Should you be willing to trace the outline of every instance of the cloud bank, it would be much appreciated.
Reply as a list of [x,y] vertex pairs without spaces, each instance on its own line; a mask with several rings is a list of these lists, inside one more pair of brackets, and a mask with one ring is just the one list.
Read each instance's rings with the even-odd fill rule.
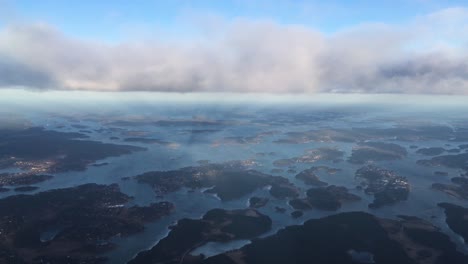
[[49,24],[8,25],[0,29],[0,88],[27,87],[39,89],[125,91],[210,92],[311,93],[323,92],[468,94],[468,8],[449,8],[414,19],[398,25],[373,23],[358,25],[330,34],[300,25],[284,25],[269,21],[235,20],[202,30],[200,35],[189,40],[165,39],[163,35],[142,39],[132,39],[116,44],[112,44],[75,38],[64,34]]

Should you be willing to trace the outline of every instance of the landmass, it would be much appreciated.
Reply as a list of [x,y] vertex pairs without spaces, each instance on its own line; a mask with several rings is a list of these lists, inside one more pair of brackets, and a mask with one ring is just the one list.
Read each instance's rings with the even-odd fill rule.
[[2,173],[4,174],[0,174],[0,186],[4,186],[4,185],[8,186],[27,185],[36,184],[53,178],[54,177],[50,175],[38,174],[40,175],[35,174],[25,173]]
[[296,164],[297,163],[314,163],[320,161],[325,161],[338,162],[343,160],[344,152],[336,148],[323,147],[314,149],[306,150],[303,155],[296,157],[289,158],[285,159],[279,159],[274,161],[273,164],[278,167],[288,167]]
[[422,148],[417,150],[416,153],[428,156],[435,156],[440,155],[446,151],[444,148],[440,147],[432,147],[428,148]]
[[296,178],[303,181],[305,184],[317,186],[324,186],[328,185],[328,183],[321,181],[315,173],[315,170],[311,169],[307,169],[303,171],[296,175]]
[[[58,263],[62,260],[68,263],[97,263],[103,260],[98,255],[117,246],[110,241],[114,236],[126,236],[142,231],[144,227],[144,223],[154,221],[170,213],[174,208],[172,204],[168,202],[154,203],[147,207],[132,206],[128,208],[125,204],[132,198],[121,193],[117,184],[108,185],[86,184],[77,187],[53,190],[31,195],[15,195],[0,200],[0,251],[4,250],[16,256],[19,262],[33,263]],[[0,254],[0,261],[9,258],[7,256]],[[2,262],[6,263],[17,263],[15,262]]]
[[436,190],[444,192],[452,196],[456,197],[460,199],[468,199],[468,178],[464,177],[455,177],[450,180],[454,184],[436,183],[432,184],[432,188]]
[[394,204],[398,202],[407,200],[410,190],[410,186],[406,178],[399,175],[392,171],[374,166],[366,166],[357,170],[355,174],[356,179],[361,180],[360,186],[364,189],[365,193],[374,195],[374,201],[369,206],[369,208],[378,208],[382,206]]
[[367,263],[390,264],[421,264],[432,263],[436,264],[457,263],[468,263],[468,257],[457,251],[455,244],[448,237],[431,224],[415,217],[403,217],[399,220],[394,220],[379,218],[364,212],[350,212],[329,216],[324,218],[308,220],[303,225],[286,227],[274,235],[264,238],[256,239],[240,249],[227,252],[205,259],[202,263],[215,264],[284,263],[295,263],[299,264],[318,263],[335,263],[346,264]]
[[39,189],[39,187],[35,186],[20,186],[22,187],[17,187],[13,190],[16,192],[29,192]]
[[274,174],[280,174],[284,172],[284,170],[283,169],[275,168],[270,171],[270,172]]
[[457,148],[454,148],[446,150],[448,153],[460,153],[461,151],[462,150]]
[[393,143],[377,142],[363,142],[365,143],[360,143],[352,149],[352,153],[348,161],[352,163],[359,164],[363,164],[368,162],[388,160],[397,160],[405,158],[407,154],[407,150],[399,145]]
[[254,196],[249,199],[249,207],[254,208],[259,208],[265,206],[269,201],[269,199],[265,197],[258,197]]
[[261,132],[253,136],[234,136],[226,137],[224,138],[220,141],[215,142],[215,144],[258,144],[264,141],[266,137],[274,135],[279,133],[276,131],[264,131],[266,132]]
[[461,144],[463,145],[459,145],[458,148],[463,150],[464,149],[468,149],[468,144]]
[[100,167],[105,166],[110,164],[107,162],[103,162],[101,163],[97,163],[91,164],[91,166],[96,167]]
[[342,203],[347,202],[358,201],[362,199],[355,194],[349,193],[347,188],[341,186],[329,185],[331,186],[310,189],[306,192],[307,198],[289,200],[289,203],[294,209],[299,210],[305,210],[313,208],[332,211],[339,209],[342,205]]
[[226,201],[240,198],[262,187],[271,186],[270,193],[273,197],[280,198],[297,197],[299,194],[299,189],[286,179],[280,176],[274,176],[249,169],[244,164],[237,162],[219,164],[211,164],[182,168],[177,170],[167,171],[154,171],[135,176],[138,182],[150,185],[159,196],[164,194],[177,191],[184,187],[191,189],[209,188],[205,192],[217,195],[221,200]]
[[144,148],[126,145],[118,145],[99,142],[95,141],[85,140],[87,136],[79,133],[69,133],[47,130],[37,127],[22,129],[0,130],[0,158],[0,168],[6,168],[13,167],[21,169],[29,174],[44,174],[71,171],[80,171],[85,170],[87,166],[99,160],[109,157],[118,156],[132,153],[132,152],[145,150]]
[[221,120],[209,120],[205,119],[201,120],[193,119],[164,119],[160,120],[148,119],[146,116],[143,120],[143,118],[123,120],[115,120],[107,123],[107,125],[120,126],[128,126],[132,127],[139,126],[150,126],[173,127],[198,127],[211,126],[209,127],[216,126],[225,126],[229,123]]
[[69,126],[77,129],[85,129],[89,127],[85,125],[76,124],[73,124]]
[[191,251],[209,242],[226,242],[239,239],[251,239],[266,232],[271,229],[272,221],[268,216],[264,215],[253,209],[228,210],[218,209],[209,210],[201,219],[180,219],[175,226],[170,227],[171,230],[167,236],[159,241],[154,247],[147,251],[141,252],[128,264],[146,263],[144,264],[159,263],[196,263],[204,259],[204,255],[194,256],[190,255]]
[[362,142],[368,140],[396,140],[414,142],[436,140],[467,141],[466,131],[456,131],[452,128],[448,126],[436,125],[422,125],[420,126],[398,126],[387,128],[374,128],[374,127],[342,129],[332,128],[319,129],[299,132],[291,132],[285,133],[285,137],[274,141],[275,143],[288,144],[302,144],[312,142],[347,142],[345,143]]
[[186,134],[196,134],[213,133],[217,133],[222,131],[223,130],[215,129],[187,129],[185,130],[181,130],[181,133]]
[[155,144],[166,145],[170,144],[169,142],[158,139],[153,138],[135,137],[131,137],[129,138],[125,138],[124,141],[127,142],[133,142],[149,144]]
[[445,212],[446,217],[446,221],[448,225],[452,230],[463,238],[466,244],[468,244],[468,208],[463,207],[456,205],[448,203],[439,203],[438,206],[443,208]]
[[464,153],[460,154],[446,155],[434,157],[428,160],[418,160],[417,163],[422,165],[429,166],[443,166],[451,168],[458,168],[468,172],[468,153]]
[[298,210],[291,212],[291,216],[294,218],[298,218],[303,216],[303,212],[299,210]]
[[287,209],[283,207],[275,206],[275,211],[278,213],[284,213],[288,210]]

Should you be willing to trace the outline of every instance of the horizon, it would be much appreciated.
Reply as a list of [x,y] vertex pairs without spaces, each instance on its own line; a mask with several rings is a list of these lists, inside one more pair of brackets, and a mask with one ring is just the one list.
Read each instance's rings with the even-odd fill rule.
[[468,0],[408,0],[382,1],[360,0],[134,0],[0,0],[0,264],[308,264],[312,263],[359,264],[468,264]]

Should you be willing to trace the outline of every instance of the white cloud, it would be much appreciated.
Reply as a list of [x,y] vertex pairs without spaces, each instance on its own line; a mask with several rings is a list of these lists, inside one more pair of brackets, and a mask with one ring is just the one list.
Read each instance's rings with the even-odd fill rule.
[[0,31],[0,87],[22,86],[57,89],[104,90],[140,90],[181,92],[200,91],[294,93],[308,93],[338,91],[342,92],[439,93],[468,94],[468,41],[468,10],[461,8],[450,8],[424,16],[418,17],[404,25],[374,24],[358,25],[330,35],[299,25],[283,25],[268,21],[237,20],[220,22],[217,26],[210,25],[196,38],[181,40],[174,39],[163,41],[164,37],[141,40],[134,39],[114,45],[77,39],[65,35],[49,25],[40,24],[20,25],[11,25]]

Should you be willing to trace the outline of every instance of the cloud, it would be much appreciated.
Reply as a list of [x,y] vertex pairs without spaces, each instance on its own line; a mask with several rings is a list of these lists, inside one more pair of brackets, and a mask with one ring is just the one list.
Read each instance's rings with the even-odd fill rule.
[[49,88],[54,86],[54,81],[52,76],[47,73],[40,71],[41,70],[15,61],[12,61],[5,57],[0,57],[0,87],[18,86],[39,88],[42,89]]
[[117,44],[109,44],[75,38],[66,35],[47,24],[10,25],[0,30],[0,87],[22,86],[55,89],[119,91],[137,90],[179,92],[256,92],[279,93],[351,92],[372,93],[425,93],[468,94],[468,11],[463,8],[450,8],[416,18],[403,25],[379,24],[367,24],[357,25],[332,34],[326,34],[301,25],[286,25],[264,20],[258,21],[238,19],[200,30],[200,36],[189,39],[166,38],[159,36],[143,39],[133,39]]

